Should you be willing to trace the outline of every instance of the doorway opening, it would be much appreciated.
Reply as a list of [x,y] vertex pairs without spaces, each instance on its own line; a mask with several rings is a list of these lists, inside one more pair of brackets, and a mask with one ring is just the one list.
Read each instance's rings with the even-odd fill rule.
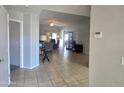
[[[40,31],[39,36],[41,37],[39,41],[40,41],[44,42],[45,50],[50,50],[52,51],[47,51],[47,54],[49,58],[50,62],[46,59],[45,61],[41,60],[44,58],[43,54],[40,55],[40,61],[42,65],[39,65],[44,67],[42,75],[44,74],[46,80],[46,77],[50,82],[50,86],[88,86],[88,81],[89,81],[88,77],[89,71],[88,73],[89,61],[89,47],[90,25],[90,21],[89,17],[83,16],[71,15],[69,14],[52,11],[47,10],[43,10],[40,16]],[[48,72],[46,76],[44,72],[45,70]],[[57,44],[56,40],[57,40],[60,42]],[[59,79],[61,82],[61,84],[59,83],[58,82]],[[43,82],[47,82],[43,79],[42,78]],[[55,46],[59,45],[59,47],[57,47]],[[52,79],[53,81],[53,82],[51,81]],[[55,25],[50,25],[53,24]],[[53,83],[54,81],[54,85]]]
[[52,39],[55,39],[56,42],[57,39],[57,33],[52,33]]
[[[9,64],[10,68],[9,71],[10,69],[10,75],[11,77],[12,72],[18,68],[23,68],[23,22],[19,20],[11,19],[9,19],[9,44],[10,58],[10,66]],[[10,79],[11,81],[11,78]]]
[[67,50],[72,50],[73,46],[72,41],[73,43],[73,32],[68,31],[70,32],[65,32],[64,35],[64,47],[65,45]]

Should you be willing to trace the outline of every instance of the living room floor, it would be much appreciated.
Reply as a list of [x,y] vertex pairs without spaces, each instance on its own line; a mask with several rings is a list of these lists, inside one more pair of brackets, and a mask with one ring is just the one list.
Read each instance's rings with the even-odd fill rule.
[[47,62],[47,59],[43,65],[42,61],[39,66],[35,68],[30,70],[28,69],[21,68],[17,68],[17,69],[12,71],[11,80],[12,81],[10,87],[88,87],[89,75],[88,60],[88,56],[82,54],[78,54],[74,52],[69,51],[64,49],[58,49],[60,50],[55,50],[51,53],[49,53],[50,62]]

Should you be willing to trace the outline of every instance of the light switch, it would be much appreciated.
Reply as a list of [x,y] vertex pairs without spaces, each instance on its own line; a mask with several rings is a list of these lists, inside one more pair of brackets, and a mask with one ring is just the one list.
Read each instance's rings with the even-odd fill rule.
[[122,57],[122,60],[121,64],[124,65],[124,57]]
[[102,32],[95,32],[94,34],[94,38],[102,38]]

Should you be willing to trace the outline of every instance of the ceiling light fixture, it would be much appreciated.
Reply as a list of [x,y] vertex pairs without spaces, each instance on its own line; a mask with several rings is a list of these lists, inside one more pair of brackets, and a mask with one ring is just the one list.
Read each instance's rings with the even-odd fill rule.
[[50,23],[50,26],[54,26],[55,24],[54,23]]
[[25,5],[25,7],[29,7],[29,5]]

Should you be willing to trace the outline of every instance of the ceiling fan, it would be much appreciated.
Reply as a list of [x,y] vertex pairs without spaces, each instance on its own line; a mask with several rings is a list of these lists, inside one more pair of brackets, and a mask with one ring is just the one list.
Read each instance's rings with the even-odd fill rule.
[[48,22],[49,26],[53,27],[52,26],[64,27],[66,24],[63,23],[58,21],[53,20],[49,20]]

